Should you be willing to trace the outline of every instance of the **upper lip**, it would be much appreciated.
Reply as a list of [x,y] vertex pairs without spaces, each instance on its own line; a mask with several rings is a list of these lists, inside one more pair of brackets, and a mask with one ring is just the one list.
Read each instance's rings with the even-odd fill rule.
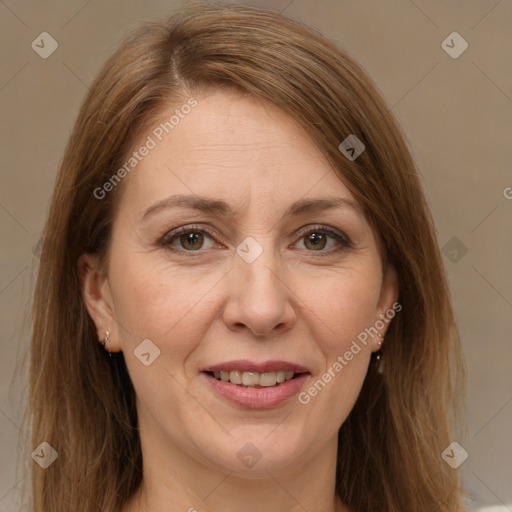
[[260,362],[245,360],[235,360],[208,366],[202,369],[205,372],[236,371],[244,371],[261,373],[265,373],[282,370],[285,371],[293,371],[296,373],[309,373],[307,368],[299,364],[286,361],[272,360]]

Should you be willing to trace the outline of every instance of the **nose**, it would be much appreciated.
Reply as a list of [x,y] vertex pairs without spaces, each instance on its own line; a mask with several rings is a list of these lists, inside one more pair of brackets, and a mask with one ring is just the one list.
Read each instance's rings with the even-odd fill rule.
[[228,277],[228,297],[223,313],[223,318],[226,326],[232,331],[240,331],[247,330],[254,336],[270,336],[291,329],[296,321],[296,313],[292,305],[295,295],[293,291],[288,287],[286,276],[278,260],[270,249],[265,249],[255,261],[249,263],[237,255],[235,257],[234,267]]

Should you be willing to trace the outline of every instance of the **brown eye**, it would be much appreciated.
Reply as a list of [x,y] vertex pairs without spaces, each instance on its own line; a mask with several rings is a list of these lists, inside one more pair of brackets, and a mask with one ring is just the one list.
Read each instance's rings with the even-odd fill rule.
[[304,237],[305,244],[306,248],[313,250],[320,250],[325,248],[327,242],[326,235],[322,233],[316,232],[311,232]]
[[[326,227],[322,227],[313,227],[306,231],[303,231],[299,244],[299,248],[304,249],[308,252],[316,252],[330,254],[337,250],[347,249],[352,247],[350,239],[343,233],[335,231]],[[304,247],[300,247],[303,243]]]
[[182,247],[185,249],[196,250],[201,249],[204,242],[204,235],[199,232],[188,232],[190,233],[180,235],[178,238]]
[[[190,227],[183,227],[172,231],[165,235],[159,244],[168,248],[183,252],[197,252],[203,249],[210,249],[215,245],[215,241],[212,235],[204,230]],[[208,245],[208,239],[210,242]]]

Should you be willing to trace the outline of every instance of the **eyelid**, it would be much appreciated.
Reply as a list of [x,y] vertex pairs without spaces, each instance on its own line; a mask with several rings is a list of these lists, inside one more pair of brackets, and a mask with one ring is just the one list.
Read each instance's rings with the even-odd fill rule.
[[[164,233],[159,239],[158,244],[164,246],[169,247],[172,240],[182,234],[195,231],[204,233],[215,241],[219,241],[226,245],[227,243],[222,235],[215,229],[209,225],[195,224],[191,224],[178,227]],[[199,253],[203,250],[193,251],[186,251],[177,249],[177,251],[193,253]]]
[[[301,238],[310,232],[318,231],[322,231],[336,240],[343,246],[346,248],[352,248],[352,243],[349,237],[343,232],[325,225],[319,224],[310,224],[299,230],[299,237]],[[310,252],[329,253],[337,249],[334,249],[330,251],[307,251]]]
[[[200,249],[196,251],[189,251],[171,246],[171,241],[184,233],[196,231],[206,234],[215,241],[219,241],[225,245],[228,245],[223,236],[215,229],[211,225],[197,224],[191,224],[178,227],[166,232],[159,239],[158,244],[171,250],[175,250],[178,253],[187,253],[191,255],[198,255],[208,251],[208,249],[204,250]],[[349,237],[343,232],[325,225],[317,224],[309,224],[299,229],[297,233],[298,241],[308,233],[316,231],[320,231],[326,234],[335,240],[339,246],[326,251],[321,250],[317,251],[305,251],[313,257],[320,257],[330,255],[344,249],[352,248],[353,246]]]

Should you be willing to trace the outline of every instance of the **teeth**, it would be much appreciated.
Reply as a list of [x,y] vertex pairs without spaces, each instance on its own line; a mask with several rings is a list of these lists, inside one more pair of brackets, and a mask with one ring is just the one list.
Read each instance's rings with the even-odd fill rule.
[[242,384],[246,386],[250,386],[252,387],[258,385],[259,385],[260,377],[258,373],[254,372],[243,372],[242,375]]
[[271,387],[292,379],[294,375],[294,371],[286,371],[281,370],[277,371],[261,373],[256,372],[228,371],[213,372],[216,379],[245,387]]
[[270,387],[276,385],[277,381],[276,372],[269,372],[267,373],[262,373],[259,378],[259,385],[263,387]]
[[234,384],[238,384],[236,385],[242,384],[242,376],[243,372],[239,371],[231,371],[230,374],[230,381]]
[[286,372],[284,371],[277,371],[276,374],[276,379],[278,383],[281,383],[285,381],[286,379]]

